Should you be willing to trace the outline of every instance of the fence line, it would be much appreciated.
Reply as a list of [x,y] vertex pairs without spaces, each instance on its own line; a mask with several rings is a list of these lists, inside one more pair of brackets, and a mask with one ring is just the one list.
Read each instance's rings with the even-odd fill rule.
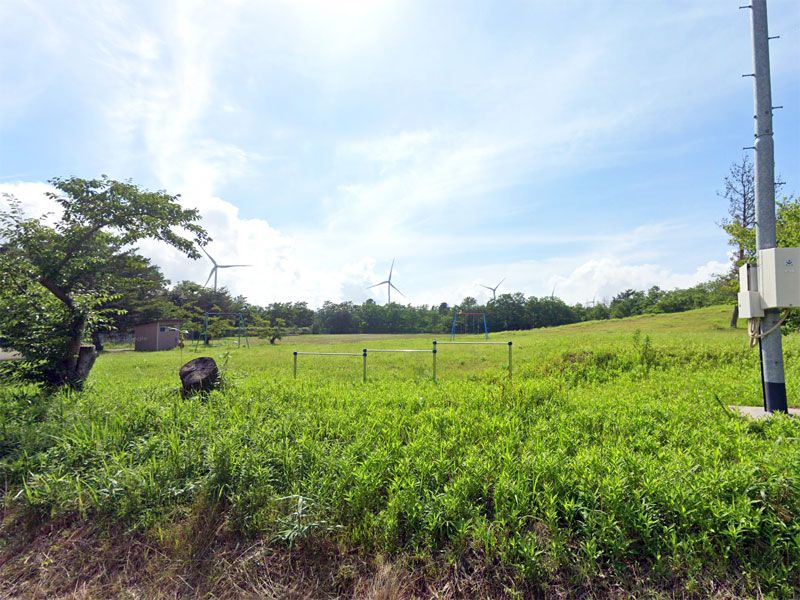
[[365,351],[372,352],[381,352],[414,353],[432,353],[433,357],[432,374],[432,379],[435,383],[436,379],[436,355],[437,353],[435,345],[433,350],[407,349],[369,349]]
[[478,345],[508,345],[508,374],[510,379],[512,376],[512,342],[465,342],[439,341],[433,340],[433,350],[409,349],[363,349],[361,353],[339,353],[317,352],[293,352],[294,358],[293,372],[295,380],[297,376],[297,360],[298,355],[316,356],[350,356],[363,358],[363,374],[362,379],[365,384],[367,380],[367,360],[368,352],[409,353],[431,353],[433,358],[432,371],[432,379],[435,383],[437,376],[437,345],[445,344]]
[[431,353],[431,350],[409,349],[367,349],[368,352],[390,352],[411,353]]
[[363,357],[363,382],[366,383],[367,357],[367,349],[363,349],[361,353],[326,353],[302,352],[294,351],[294,377],[296,380],[297,374],[297,359],[298,355],[319,356],[359,356]]
[[434,341],[434,344],[440,345],[445,344],[454,344],[477,345],[507,345],[505,344],[511,345],[511,342],[472,342],[450,341]]
[[510,380],[512,377],[512,341],[504,342],[468,342],[446,341],[439,341],[433,340],[434,364],[434,382],[436,379],[436,351],[437,345],[445,344],[449,344],[453,345],[457,344],[466,345],[503,345],[507,344],[508,348],[508,375]]

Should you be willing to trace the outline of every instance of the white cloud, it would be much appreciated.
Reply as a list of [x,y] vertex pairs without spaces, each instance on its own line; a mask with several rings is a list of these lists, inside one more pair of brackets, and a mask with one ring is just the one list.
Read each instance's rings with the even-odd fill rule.
[[52,222],[58,219],[62,213],[61,205],[46,195],[58,191],[48,183],[40,182],[10,182],[8,183],[0,183],[0,209],[7,210],[9,206],[7,195],[18,200],[25,215],[31,218],[40,218],[46,215],[50,215],[46,222]]
[[659,264],[626,264],[617,258],[602,258],[587,261],[574,268],[567,276],[553,275],[547,280],[556,291],[556,295],[569,303],[606,300],[627,289],[646,290],[653,286],[658,286],[663,289],[686,288],[707,280],[730,269],[730,264],[712,261],[700,266],[695,271],[688,273],[675,272]]

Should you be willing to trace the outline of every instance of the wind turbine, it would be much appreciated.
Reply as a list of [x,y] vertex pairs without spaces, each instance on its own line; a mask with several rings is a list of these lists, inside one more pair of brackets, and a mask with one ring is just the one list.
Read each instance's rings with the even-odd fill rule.
[[380,285],[387,284],[387,288],[388,302],[386,303],[391,303],[391,289],[394,288],[401,296],[406,297],[402,293],[391,281],[392,276],[393,266],[395,259],[393,259],[390,269],[390,271],[388,279],[382,282],[373,285],[368,287],[367,289],[379,286]]
[[506,278],[503,278],[494,288],[481,284],[479,284],[480,286],[490,290],[493,292],[493,298],[491,299],[495,300],[496,298],[496,291],[504,280]]
[[201,246],[201,250],[205,253],[214,265],[211,270],[207,279],[203,287],[207,286],[207,285],[213,275],[214,279],[214,291],[218,290],[217,289],[217,273],[218,269],[236,267],[248,267],[253,265],[245,264],[219,265],[209,253]]

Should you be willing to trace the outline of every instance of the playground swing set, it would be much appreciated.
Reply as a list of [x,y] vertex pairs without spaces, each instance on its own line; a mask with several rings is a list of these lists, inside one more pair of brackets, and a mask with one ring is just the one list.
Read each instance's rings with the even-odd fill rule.
[[[246,324],[244,317],[244,313],[240,312],[235,313],[217,312],[206,312],[204,320],[203,335],[202,337],[204,346],[209,346],[209,325],[210,317],[223,316],[236,317],[236,327],[237,347],[242,348],[242,337],[245,341],[246,347],[250,347]],[[199,347],[200,339],[199,336],[195,343],[195,351]]]

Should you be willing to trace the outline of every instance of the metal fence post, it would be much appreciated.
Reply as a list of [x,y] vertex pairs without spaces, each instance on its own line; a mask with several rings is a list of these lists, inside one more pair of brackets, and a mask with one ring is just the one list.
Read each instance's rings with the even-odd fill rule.
[[363,382],[366,383],[367,379],[367,349],[363,349]]
[[437,374],[436,372],[437,368],[437,341],[433,340],[433,381],[436,382]]
[[296,379],[297,373],[297,362],[298,352],[296,351],[294,351],[294,364],[293,371],[295,380]]
[[512,374],[512,343],[510,340],[508,343],[508,349],[509,353],[508,360],[508,369],[509,377],[511,380]]

